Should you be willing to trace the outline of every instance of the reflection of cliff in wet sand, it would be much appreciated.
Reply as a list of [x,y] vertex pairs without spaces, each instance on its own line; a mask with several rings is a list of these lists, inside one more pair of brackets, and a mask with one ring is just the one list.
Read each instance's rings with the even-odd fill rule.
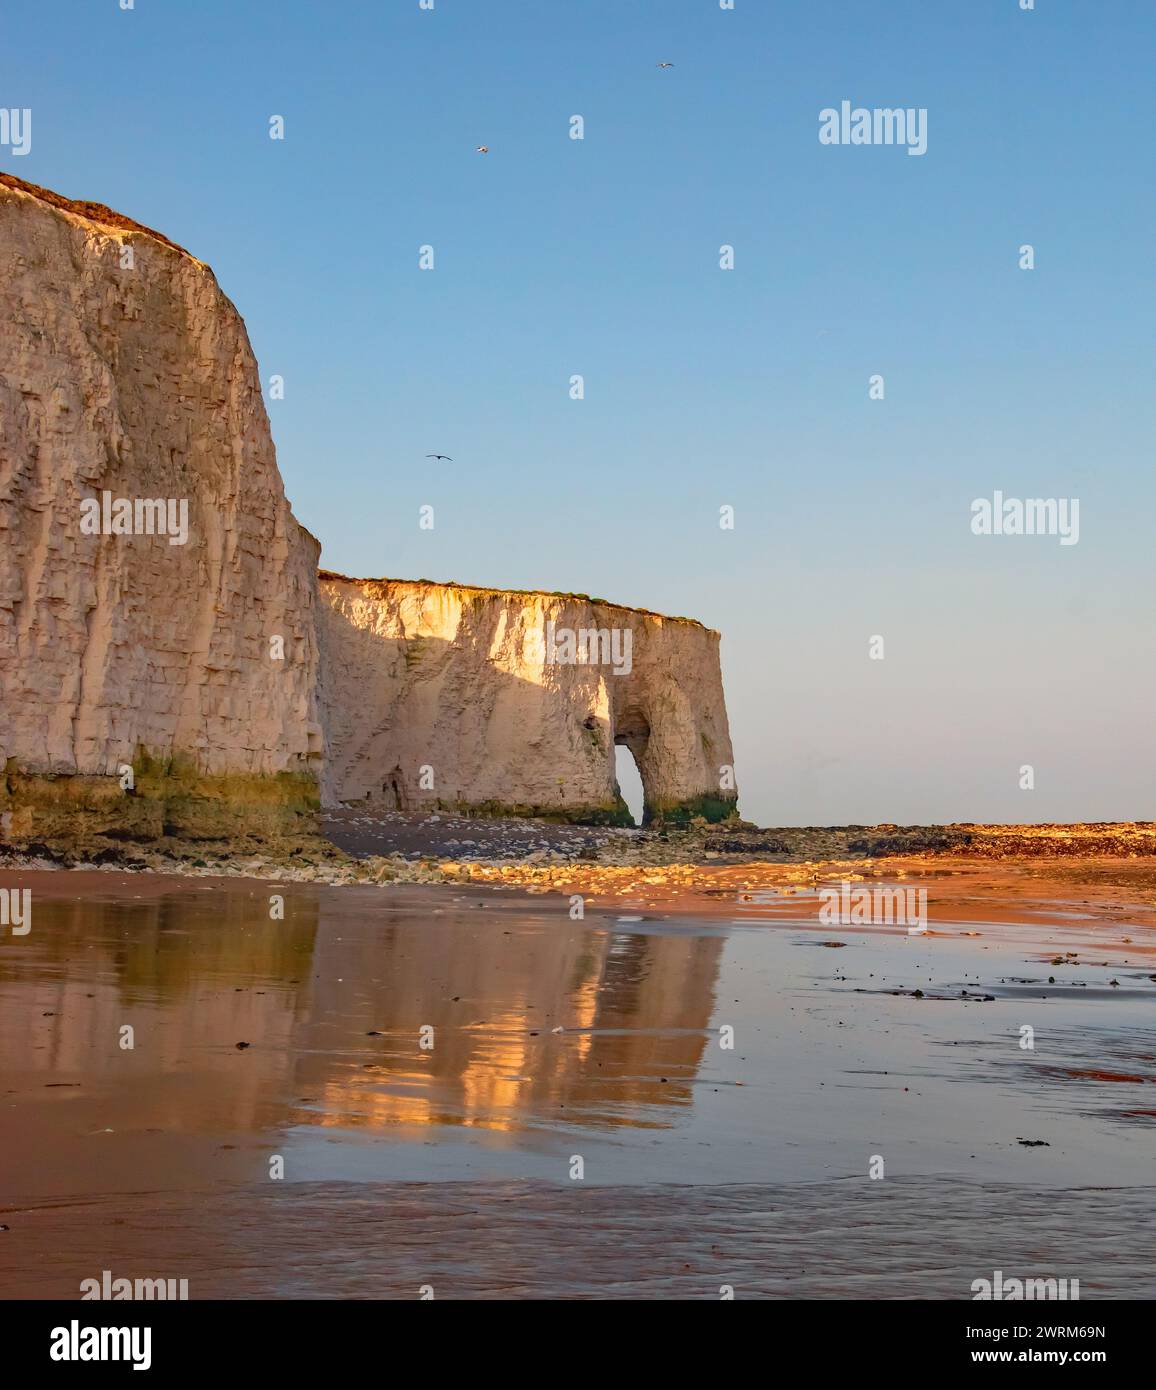
[[[39,1180],[29,1157],[41,1139],[35,1120],[43,1120],[67,1170],[71,1160],[60,1127],[63,1106],[87,1134],[103,1134],[102,1157],[128,1183],[140,1166],[135,1141],[143,1133],[228,1137],[292,1123],[364,1130],[431,1125],[514,1131],[574,1123],[596,1126],[669,1126],[668,1109],[689,1103],[712,1015],[721,938],[617,932],[607,923],[513,919],[460,900],[408,910],[363,889],[342,903],[309,890],[289,898],[284,921],[269,920],[269,894],[240,883],[172,889],[162,879],[127,881],[118,902],[112,876],[35,875],[35,929],[19,949],[0,952],[0,1053],[11,1083],[32,1107],[20,1138],[0,1159],[9,1191]],[[127,1021],[134,1032],[132,1048],[122,1047],[120,1029]]]
[[[720,939],[617,934],[599,922],[588,928],[564,918],[515,934],[488,920],[446,933],[433,922],[415,932],[416,922],[402,914],[398,925],[352,945],[323,938],[318,953],[319,976],[296,1078],[302,1092],[318,1098],[324,1124],[357,1126],[447,1124],[506,1131],[546,1125],[569,1119],[593,1125],[666,1125],[663,1107],[688,1103],[712,1014]],[[369,1039],[367,1054],[374,1060],[335,1067],[322,1050],[336,1019]],[[428,1050],[418,1044],[424,1027],[433,1028]],[[354,998],[337,979],[361,982]]]

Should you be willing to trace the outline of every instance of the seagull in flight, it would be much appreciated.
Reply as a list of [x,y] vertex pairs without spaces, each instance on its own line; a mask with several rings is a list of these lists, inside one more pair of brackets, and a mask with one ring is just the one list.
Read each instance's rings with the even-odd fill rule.
[[438,454],[429,454],[425,457],[436,460],[453,461],[451,457]]
[[661,69],[673,68],[674,64],[672,62],[660,62],[655,65]]
[[476,147],[476,152],[485,154],[489,152],[489,147],[484,145]]

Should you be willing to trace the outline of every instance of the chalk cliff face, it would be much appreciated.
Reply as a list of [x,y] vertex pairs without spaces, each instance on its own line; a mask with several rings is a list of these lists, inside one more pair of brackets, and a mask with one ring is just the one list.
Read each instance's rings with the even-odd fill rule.
[[[0,284],[0,769],[8,758],[30,772],[110,774],[144,747],[155,755],[188,758],[203,772],[274,773],[308,767],[323,751],[316,710],[317,652],[315,621],[317,543],[293,519],[277,468],[255,364],[243,322],[207,267],[171,243],[101,206],[71,202],[8,176],[0,176],[0,232],[4,269]],[[98,534],[120,499],[162,501],[172,519],[186,503],[187,540],[173,545],[173,534]],[[108,514],[94,519],[84,499],[95,499]]]
[[628,819],[615,780],[615,743],[629,746],[642,776],[647,818],[729,814],[735,804],[731,746],[720,675],[718,634],[691,620],[669,618],[578,596],[502,591],[421,582],[352,580],[322,571],[320,621],[323,668],[322,710],[328,747],[323,797],[330,802],[367,799],[406,809],[452,807],[611,820]]
[[[734,807],[732,757],[714,634],[699,624],[577,597],[421,583],[352,581],[316,573],[320,547],[295,520],[283,493],[254,359],[243,323],[208,267],[165,238],[100,205],[74,202],[0,173],[0,796],[0,838],[82,832],[142,840],[164,835],[225,838],[309,812],[321,778],[328,801],[365,799],[415,809],[440,806],[606,820],[628,818],[614,775],[614,744],[628,744],[642,773],[648,816],[724,815]],[[133,797],[115,779],[124,763],[137,774]]]

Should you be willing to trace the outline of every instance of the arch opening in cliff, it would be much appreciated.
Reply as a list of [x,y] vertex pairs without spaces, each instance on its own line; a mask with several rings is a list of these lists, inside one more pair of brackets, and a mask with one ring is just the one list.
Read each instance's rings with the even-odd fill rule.
[[620,742],[615,744],[615,767],[616,793],[625,804],[634,826],[642,826],[645,812],[645,794],[640,770],[633,754],[625,742]]
[[[651,800],[647,786],[646,757],[650,736],[650,723],[643,711],[636,707],[630,707],[620,713],[614,720],[613,742],[615,747],[615,764],[619,795],[626,803],[635,825],[644,825],[649,821]],[[637,794],[634,801],[624,793],[628,787],[633,792],[637,782]]]

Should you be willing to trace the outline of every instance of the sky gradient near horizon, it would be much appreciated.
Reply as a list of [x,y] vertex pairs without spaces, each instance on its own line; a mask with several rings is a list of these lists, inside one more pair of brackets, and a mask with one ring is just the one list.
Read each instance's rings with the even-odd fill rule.
[[[297,517],[322,540],[324,565],[348,573],[575,591],[699,619],[719,629],[742,812],[763,824],[1153,818],[1153,232],[1156,195],[1151,108],[1156,9],[1148,0],[935,3],[719,0],[467,0],[283,3],[47,0],[8,7],[0,66],[0,106],[33,109],[32,152],[0,151],[0,167],[71,197],[98,200],[162,232],[208,262],[246,321],[263,377],[284,376],[285,399],[267,401],[281,468]],[[927,108],[928,152],[819,144],[819,111],[845,100],[864,106]],[[1080,499],[1080,540],[972,535],[971,501],[1005,495]],[[420,505],[436,507],[435,530],[418,529]],[[1035,246],[1036,270],[1018,268],[1021,244]],[[435,247],[436,270],[418,270],[421,245]],[[271,115],[285,117],[285,141],[267,138]],[[735,270],[719,270],[721,245],[735,247]],[[735,530],[719,530],[721,505],[735,507]],[[584,375],[585,400],[570,400],[571,375]],[[1034,767],[1035,790],[1019,790],[1021,765]],[[885,377],[885,400],[867,396],[874,373]],[[885,660],[868,659],[872,636],[883,635]]]

